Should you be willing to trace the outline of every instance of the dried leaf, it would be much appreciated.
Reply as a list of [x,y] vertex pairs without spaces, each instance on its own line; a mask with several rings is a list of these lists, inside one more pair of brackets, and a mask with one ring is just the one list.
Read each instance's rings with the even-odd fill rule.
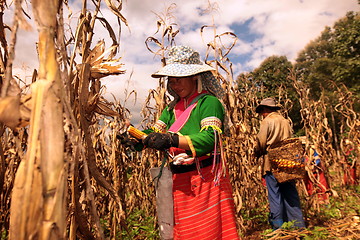
[[123,65],[117,61],[107,61],[109,62],[104,62],[97,65],[91,67],[91,77],[95,79],[98,79],[107,76],[111,75],[115,75],[124,74],[125,72],[125,70],[121,69]]
[[105,0],[105,2],[109,9],[123,22],[124,22],[125,25],[128,26],[128,23],[126,19],[121,13],[120,10],[121,12],[122,5],[122,1],[118,1],[120,2],[118,7],[114,5],[112,1],[110,0]]
[[104,40],[100,40],[91,51],[85,62],[91,65],[95,65],[101,63],[104,57],[103,52],[104,54],[105,48],[105,42]]
[[104,101],[98,101],[96,105],[96,107],[94,111],[100,114],[107,116],[118,117],[120,116],[119,113],[113,110],[112,109],[110,104]]
[[8,97],[0,98],[0,122],[4,123],[7,126],[13,129],[14,129],[19,125],[21,121],[20,108],[20,99],[19,95],[14,97]]

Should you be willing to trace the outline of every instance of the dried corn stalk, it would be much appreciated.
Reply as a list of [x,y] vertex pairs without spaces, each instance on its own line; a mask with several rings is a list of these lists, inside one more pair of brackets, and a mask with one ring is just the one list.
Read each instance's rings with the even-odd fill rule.
[[[101,135],[102,129],[108,129],[108,120],[99,114],[115,118],[124,117],[119,112],[114,110],[115,105],[106,100],[102,95],[104,88],[101,84],[101,78],[111,75],[123,74],[122,64],[114,57],[118,48],[118,41],[110,24],[105,19],[98,16],[101,6],[101,1],[92,3],[96,6],[91,14],[87,7],[87,2],[83,0],[83,6],[76,31],[69,66],[69,79],[66,86],[70,98],[66,100],[69,111],[67,120],[70,126],[76,126],[75,129],[69,128],[69,132],[70,148],[74,147],[77,151],[71,155],[73,169],[71,177],[71,204],[76,207],[71,212],[69,239],[74,239],[78,237],[85,239],[93,239],[97,238],[104,239],[104,233],[100,221],[100,217],[108,219],[111,230],[111,236],[114,237],[121,230],[125,216],[124,208],[125,202],[122,189],[126,181],[121,180],[123,176],[117,174],[103,175],[108,171],[118,174],[118,169],[115,146],[108,148],[106,144],[116,144],[116,132],[108,142],[97,139]],[[92,48],[92,44],[95,23],[97,19],[101,21],[109,32],[114,44],[109,48],[105,49],[105,42],[101,40]],[[117,17],[126,24],[125,18],[120,13],[122,1],[106,1],[106,4]],[[109,209],[98,212],[98,201],[104,198],[103,196],[110,197],[106,202]],[[75,64],[75,56],[81,52],[81,63]],[[103,121],[105,126],[99,126],[97,121]],[[103,157],[104,148],[109,155]],[[108,163],[110,157],[110,166],[104,166],[104,163]],[[119,127],[111,128],[118,130],[122,127],[120,122]],[[112,218],[104,217],[111,214]],[[77,136],[74,140],[71,136]]]
[[21,163],[17,173],[12,197],[11,214],[10,239],[28,239],[38,235],[38,239],[61,239],[65,238],[66,230],[66,209],[65,211],[67,191],[66,187],[67,169],[63,152],[64,147],[63,114],[60,93],[61,83],[56,53],[55,42],[56,17],[59,4],[59,0],[45,1],[32,1],[35,18],[38,25],[39,37],[39,53],[40,61],[39,80],[32,84],[32,111],[30,121],[30,130],[27,155],[25,159]]

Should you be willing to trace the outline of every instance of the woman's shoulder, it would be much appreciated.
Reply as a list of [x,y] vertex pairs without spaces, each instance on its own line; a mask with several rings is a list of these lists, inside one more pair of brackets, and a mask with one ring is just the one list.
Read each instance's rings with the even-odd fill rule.
[[214,96],[209,94],[206,94],[200,98],[199,101],[211,103],[216,103],[214,102],[220,103],[220,102],[218,98]]
[[206,109],[210,111],[219,111],[224,112],[224,107],[218,98],[212,95],[207,94],[199,99],[198,103],[199,109]]

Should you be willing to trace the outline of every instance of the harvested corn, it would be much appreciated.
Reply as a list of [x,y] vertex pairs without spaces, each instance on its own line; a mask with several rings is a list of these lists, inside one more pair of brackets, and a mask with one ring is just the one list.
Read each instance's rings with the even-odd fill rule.
[[140,140],[146,138],[147,134],[146,134],[138,129],[132,126],[129,126],[127,131],[128,131],[129,134],[135,138]]
[[275,159],[273,160],[272,160],[275,165],[279,168],[302,168],[305,166],[300,162],[290,160],[282,159]]

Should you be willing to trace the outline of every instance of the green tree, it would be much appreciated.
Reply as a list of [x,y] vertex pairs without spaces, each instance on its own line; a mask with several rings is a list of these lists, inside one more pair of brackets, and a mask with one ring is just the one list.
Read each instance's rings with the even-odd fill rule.
[[273,97],[277,95],[279,88],[286,88],[291,86],[291,81],[287,79],[289,74],[292,67],[292,65],[285,56],[270,56],[263,61],[259,67],[255,69],[250,73],[252,77],[254,82],[262,89],[262,97],[269,97],[269,96]]
[[326,27],[317,39],[310,42],[298,56],[294,65],[298,80],[303,81],[309,86],[311,97],[317,101],[322,94],[328,99],[327,116],[332,127],[337,136],[339,136],[340,126],[344,116],[342,116],[333,109],[339,102],[340,98],[337,91],[339,87],[345,86],[352,93],[355,111],[359,113],[360,107],[360,81],[358,80],[360,72],[360,60],[359,56],[360,50],[360,17],[359,13],[352,12],[348,12],[345,17],[340,19],[331,27]]
[[334,25],[333,38],[333,57],[335,62],[337,63],[332,73],[336,82],[340,83],[344,83],[349,89],[351,91],[355,93],[357,97],[360,97],[360,81],[359,83],[360,68],[360,17],[359,13],[349,12],[345,18],[341,19]]
[[285,103],[281,101],[291,101],[291,106],[288,113],[292,120],[293,120],[295,133],[297,132],[302,128],[301,123],[300,106],[295,89],[293,87],[292,81],[288,77],[293,67],[292,63],[288,60],[286,56],[270,56],[263,61],[258,68],[254,69],[253,71],[246,75],[240,75],[238,79],[245,77],[250,78],[253,83],[258,89],[258,97],[261,99],[267,97],[276,97],[281,96],[285,99],[281,99],[280,103],[283,104]]
[[296,72],[300,79],[308,83],[314,100],[319,97],[323,88],[326,94],[332,101],[332,94],[334,91],[334,84],[339,85],[344,84],[358,99],[360,96],[360,82],[357,80],[360,73],[360,60],[359,56],[360,50],[359,46],[360,42],[360,18],[359,13],[348,12],[346,16],[335,23],[332,28],[327,27],[316,40],[310,42],[305,48],[297,57],[295,66]]

